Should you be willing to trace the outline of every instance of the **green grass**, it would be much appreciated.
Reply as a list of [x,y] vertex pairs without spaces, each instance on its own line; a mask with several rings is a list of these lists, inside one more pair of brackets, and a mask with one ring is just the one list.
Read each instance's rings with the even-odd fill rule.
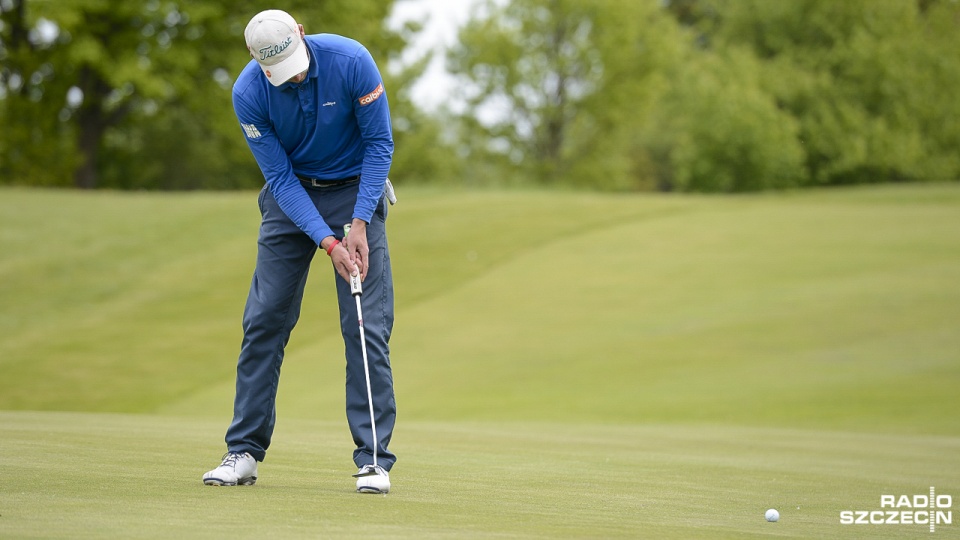
[[[921,526],[839,526],[840,510],[877,509],[881,493],[925,493],[932,482],[943,494],[960,485],[956,460],[960,447],[957,438],[860,434],[768,428],[652,425],[615,427],[578,424],[406,422],[394,445],[406,459],[393,475],[395,487],[389,496],[363,496],[353,493],[341,424],[303,420],[281,422],[269,460],[260,465],[260,481],[251,488],[204,488],[198,475],[211,464],[211,434],[224,427],[216,421],[161,416],[21,412],[0,414],[4,436],[0,442],[0,465],[5,473],[0,495],[0,537],[245,538],[385,537],[390,538],[743,538],[766,537],[811,538],[915,538],[928,532]],[[762,518],[767,507],[779,508],[782,521],[771,525]],[[956,525],[942,525],[937,537],[955,537]]]
[[[351,492],[349,435],[343,421],[343,357],[326,258],[316,260],[301,320],[287,351],[278,404],[279,429],[257,485],[248,489],[203,489],[198,477],[218,459],[231,409],[241,310],[252,270],[258,220],[255,193],[177,194],[0,190],[0,412],[0,520],[0,537],[222,537],[226,530],[239,537],[567,537],[734,538],[769,536],[808,538],[916,537],[927,532],[923,526],[840,526],[840,510],[877,509],[880,494],[960,493],[960,185],[850,189],[739,197],[608,195],[558,192],[458,192],[403,189],[388,222],[397,289],[397,322],[392,348],[400,417],[393,447],[400,457],[389,497],[361,497]],[[781,523],[762,521],[767,506],[781,509]],[[960,525],[943,525],[936,536],[957,537]],[[241,514],[252,523],[237,533],[231,526]]]

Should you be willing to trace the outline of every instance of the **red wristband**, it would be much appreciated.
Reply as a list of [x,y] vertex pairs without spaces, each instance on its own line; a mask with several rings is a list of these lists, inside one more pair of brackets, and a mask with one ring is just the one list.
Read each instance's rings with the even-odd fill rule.
[[326,250],[326,251],[329,257],[336,246],[340,244],[340,241],[335,239]]

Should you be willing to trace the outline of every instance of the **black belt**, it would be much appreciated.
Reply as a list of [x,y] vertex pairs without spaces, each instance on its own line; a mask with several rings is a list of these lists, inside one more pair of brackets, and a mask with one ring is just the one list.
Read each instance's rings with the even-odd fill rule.
[[360,177],[359,175],[344,179],[328,180],[316,179],[297,175],[301,182],[312,187],[323,188],[341,186],[351,184],[359,181]]

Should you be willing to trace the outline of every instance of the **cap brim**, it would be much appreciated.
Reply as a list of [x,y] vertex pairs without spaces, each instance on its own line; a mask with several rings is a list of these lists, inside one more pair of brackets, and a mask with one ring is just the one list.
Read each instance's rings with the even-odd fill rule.
[[305,71],[309,68],[309,58],[307,53],[305,44],[301,39],[297,48],[289,57],[276,64],[268,66],[261,64],[260,66],[266,76],[272,85],[279,86],[285,83],[295,76]]

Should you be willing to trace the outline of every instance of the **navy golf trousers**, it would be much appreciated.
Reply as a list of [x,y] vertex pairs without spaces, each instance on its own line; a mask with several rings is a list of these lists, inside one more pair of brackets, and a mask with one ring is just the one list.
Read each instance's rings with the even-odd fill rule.
[[[282,211],[266,186],[259,197],[262,220],[259,234],[257,262],[243,316],[243,340],[238,362],[234,416],[225,438],[229,451],[248,452],[259,461],[263,461],[273,433],[276,419],[275,404],[284,349],[298,320],[308,271],[318,247]],[[389,343],[394,317],[394,298],[391,267],[385,229],[387,206],[385,198],[381,197],[378,207],[366,229],[370,249],[368,274],[362,286],[361,302],[378,439],[377,462],[389,471],[397,457],[388,450],[395,422],[396,409],[389,353]],[[372,463],[374,449],[355,298],[351,295],[349,284],[338,275],[330,264],[339,300],[340,326],[345,345],[346,367],[346,416],[355,445],[353,460],[358,467]],[[351,223],[359,182],[335,187],[305,188],[324,219],[342,241],[343,224]]]

